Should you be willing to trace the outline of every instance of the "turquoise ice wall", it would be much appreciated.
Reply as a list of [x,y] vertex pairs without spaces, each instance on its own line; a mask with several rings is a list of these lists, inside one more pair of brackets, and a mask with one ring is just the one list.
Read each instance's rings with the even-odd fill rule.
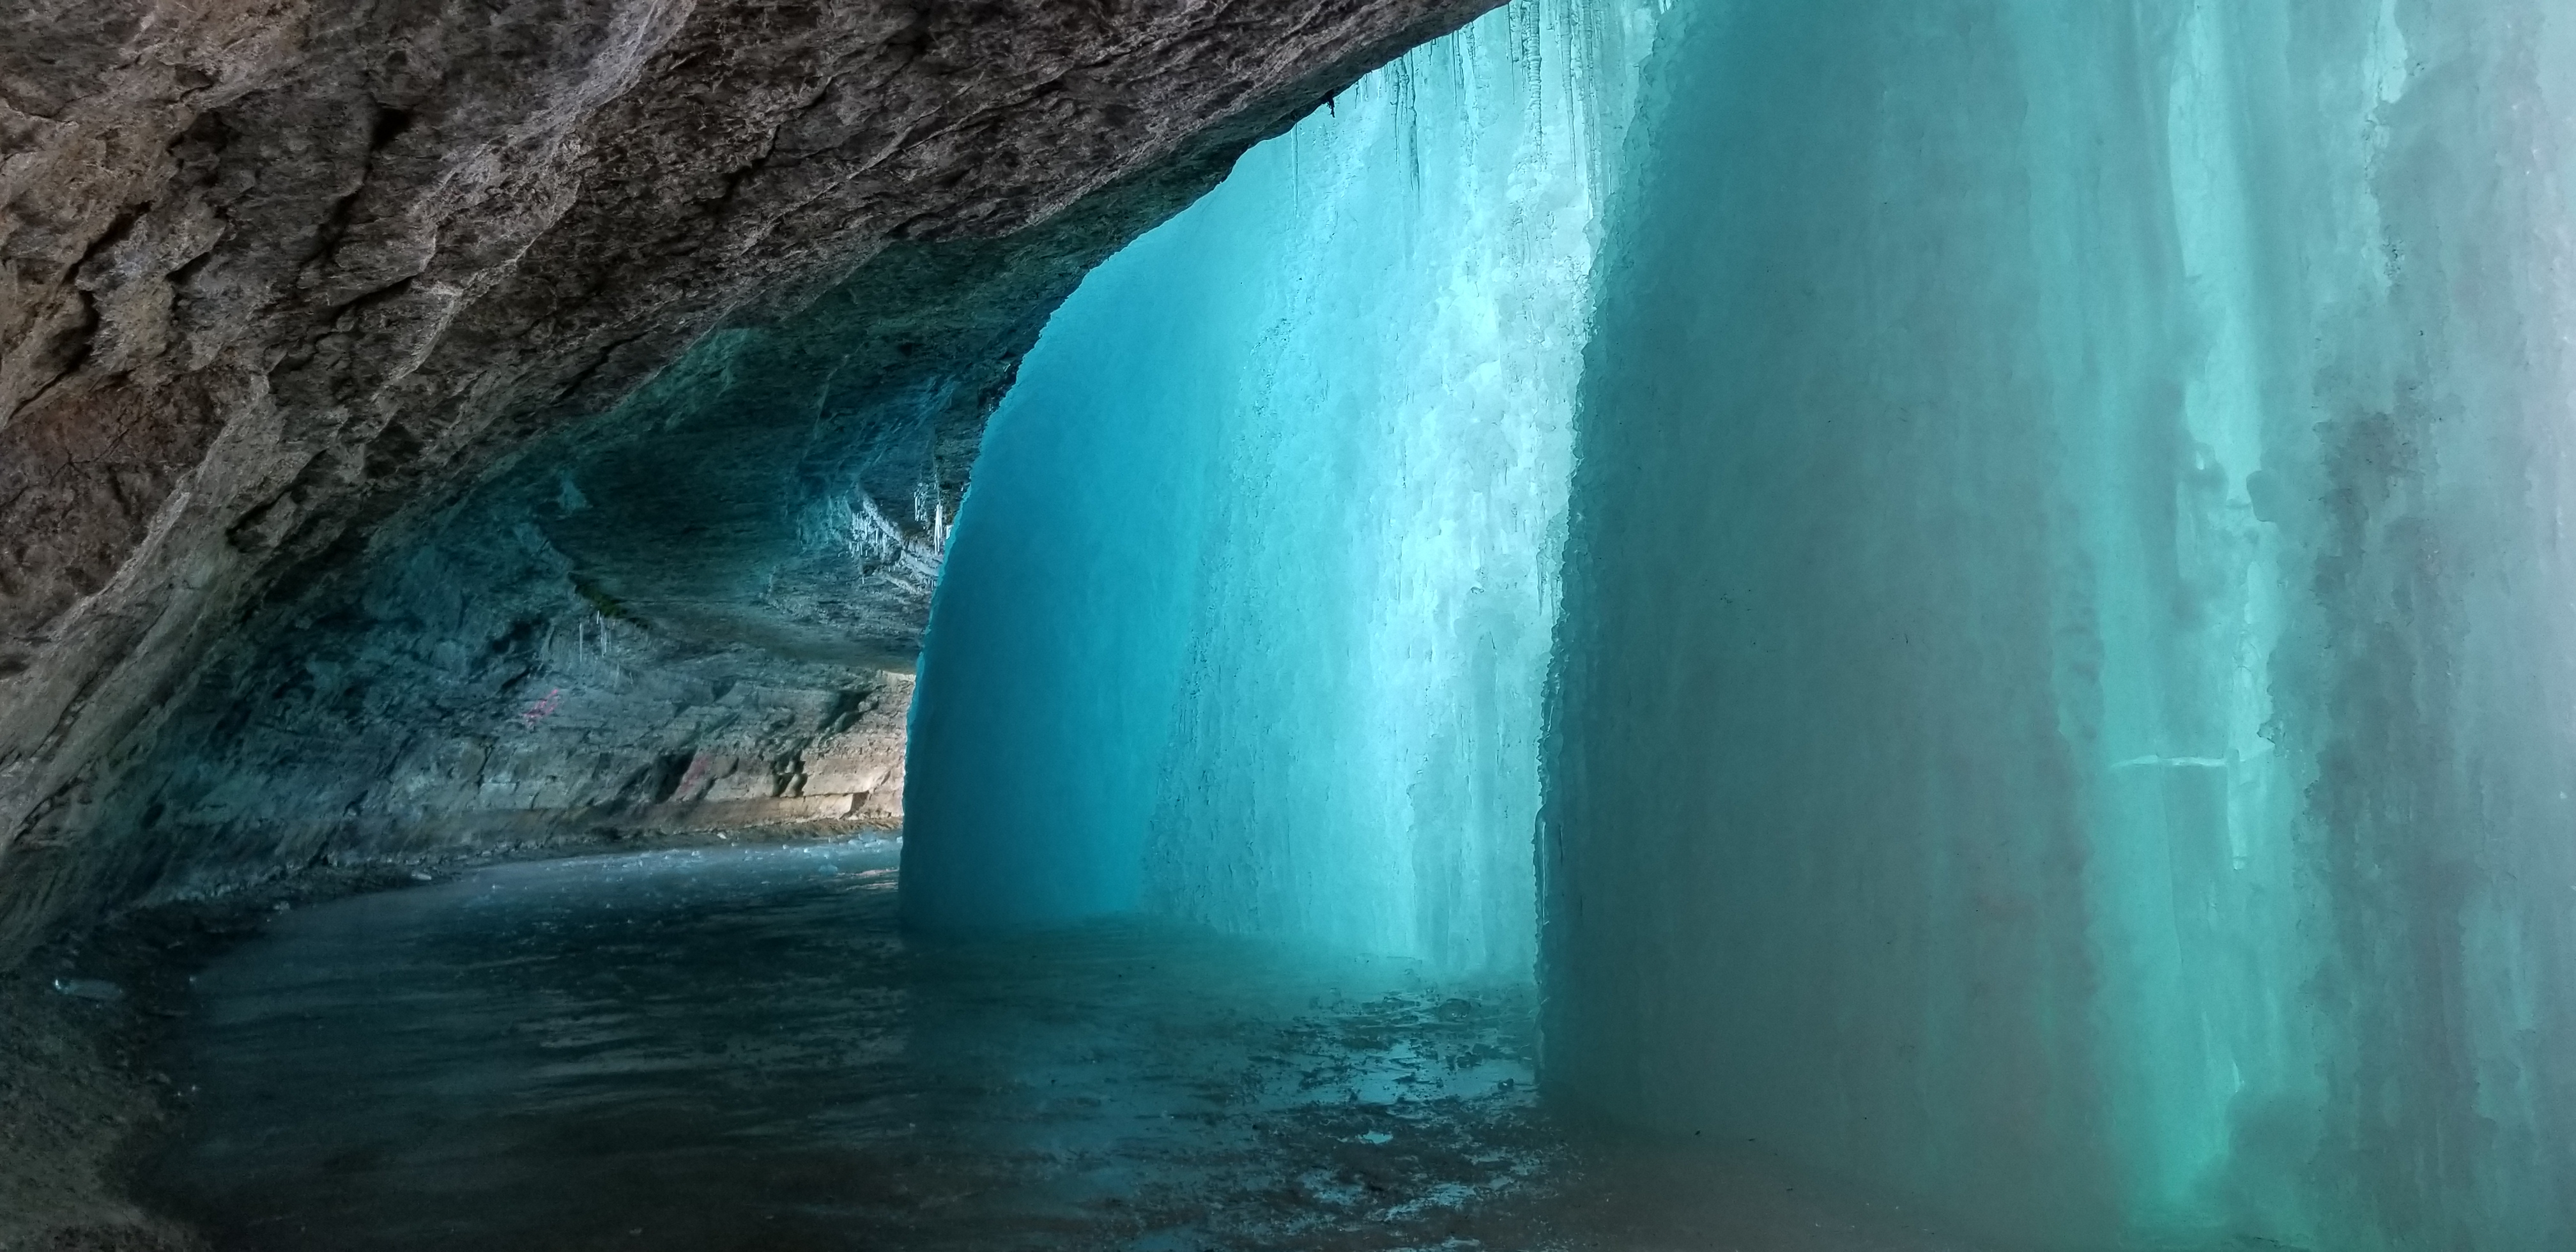
[[906,910],[930,927],[1033,923],[1129,910],[1347,948],[1420,957],[1452,970],[1526,977],[1532,960],[1538,736],[1587,286],[1608,144],[1646,21],[1632,6],[1523,0],[1372,75],[1289,133],[1249,153],[1222,187],[1097,270],[1057,314],[995,417],[952,535],[916,691],[907,793]]
[[2576,581],[2569,332],[2576,324],[2576,10],[2550,0],[1699,0],[1649,68],[1635,185],[1609,223],[1578,444],[1542,857],[1548,1079],[1558,1093],[1650,1127],[1755,1145],[1932,1202],[1970,1224],[2051,1247],[2289,1247],[2332,1251],[2576,1248]]
[[905,896],[916,921],[954,928],[1141,912],[1510,974],[1538,963],[1555,1095],[1654,1131],[1756,1146],[2040,1248],[2284,1246],[2340,1252],[2576,1248],[2576,555],[2565,540],[2576,291],[2576,16],[2542,0],[1685,0],[1662,18],[1627,107],[1651,8],[1524,2],[1407,59],[1248,159],[1225,187],[1100,269],[1056,318],[994,422],[941,582],[915,711]]

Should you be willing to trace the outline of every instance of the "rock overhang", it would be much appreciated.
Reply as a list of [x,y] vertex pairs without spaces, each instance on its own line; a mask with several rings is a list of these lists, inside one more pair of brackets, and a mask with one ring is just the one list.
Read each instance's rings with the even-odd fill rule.
[[[705,695],[743,682],[839,703],[884,701],[918,641],[944,525],[962,492],[982,420],[1048,312],[1088,266],[1219,179],[1234,155],[1386,58],[1491,6],[1486,0],[1190,4],[1142,11],[1094,4],[246,3],[130,3],[21,7],[0,21],[0,575],[0,952],[113,901],[387,847],[407,825],[477,836],[494,751],[544,773],[569,812],[633,802],[680,745],[795,764],[831,719],[766,724]],[[595,683],[565,693],[547,667],[584,666]]]

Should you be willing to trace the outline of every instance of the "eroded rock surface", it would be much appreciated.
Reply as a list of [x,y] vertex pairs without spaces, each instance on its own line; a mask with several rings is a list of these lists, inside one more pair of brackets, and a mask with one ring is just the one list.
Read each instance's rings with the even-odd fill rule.
[[983,415],[1048,312],[1088,265],[1213,182],[1236,153],[1396,51],[1466,20],[1487,0],[1212,0],[1145,6],[1078,0],[922,4],[697,0],[36,0],[0,10],[0,956],[62,918],[160,887],[213,884],[304,860],[375,856],[419,838],[539,837],[690,799],[673,770],[766,776],[764,803],[886,791],[816,792],[814,778],[886,753],[852,727],[887,729]]

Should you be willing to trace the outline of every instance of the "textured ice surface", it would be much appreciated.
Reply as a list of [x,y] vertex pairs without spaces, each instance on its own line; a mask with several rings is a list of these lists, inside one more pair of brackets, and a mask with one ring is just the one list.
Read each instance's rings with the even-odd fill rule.
[[999,418],[943,584],[915,720],[911,907],[923,921],[964,925],[1134,910],[1495,969],[1527,960],[1532,755],[1570,404],[1577,422],[1541,857],[1547,1080],[1571,1101],[1669,1132],[1752,1144],[2051,1246],[2274,1244],[2340,1251],[2576,1247],[2576,553],[2567,545],[2569,326],[2576,309],[2576,17],[2542,0],[2223,4],[2182,0],[1693,0],[1664,18],[1628,149],[1613,141],[1635,24],[1523,4],[1381,76],[1247,162],[1228,187],[1102,269],[1057,319]]
[[1649,68],[1640,180],[1611,224],[1572,501],[1562,676],[1544,844],[1548,1081],[1634,1121],[1764,1144],[2062,1247],[2116,1242],[2362,1250],[2576,1247],[2576,576],[2569,539],[2576,12],[2554,1],[2288,3],[1706,0]]
[[654,854],[485,870],[453,883],[303,909],[203,976],[184,1079],[203,1088],[193,1130],[160,1175],[166,1191],[235,1246],[270,1248],[925,1248],[1395,1246],[1525,1185],[1555,1154],[1528,1126],[1527,993],[1464,1000],[1389,963],[1285,961],[1250,943],[1106,924],[1034,939],[923,946],[896,935],[892,847],[858,846]]
[[1657,1154],[1600,1156],[1563,1140],[1532,1098],[1529,987],[1445,983],[1385,959],[1328,961],[1261,942],[1115,919],[1035,934],[936,943],[898,932],[892,851],[864,845],[653,854],[482,870],[448,883],[297,909],[201,976],[176,1075],[195,1111],[157,1176],[162,1192],[231,1249],[540,1252],[1147,1250],[1190,1252],[1753,1248],[1842,1252],[1959,1252],[1895,1213],[1827,1203],[1756,1165]]
[[993,422],[956,527],[923,659],[910,748],[906,909],[933,927],[1026,922],[1137,909],[1224,927],[1433,959],[1451,968],[1526,972],[1532,959],[1537,739],[1581,335],[1607,142],[1644,23],[1627,5],[1523,0],[1374,74],[1288,134],[1250,153],[1223,187],[1097,270],[1055,317]]

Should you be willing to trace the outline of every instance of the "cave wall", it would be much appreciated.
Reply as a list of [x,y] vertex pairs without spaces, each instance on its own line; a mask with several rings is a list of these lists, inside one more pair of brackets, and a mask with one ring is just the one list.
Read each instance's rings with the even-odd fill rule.
[[443,812],[583,810],[650,799],[675,752],[767,761],[788,780],[859,712],[894,701],[982,418],[1040,323],[1085,267],[1213,183],[1235,154],[1395,52],[1471,16],[1481,3],[1198,4],[1132,11],[1092,4],[130,3],[18,5],[0,17],[0,815],[0,952],[116,898],[370,848]]

